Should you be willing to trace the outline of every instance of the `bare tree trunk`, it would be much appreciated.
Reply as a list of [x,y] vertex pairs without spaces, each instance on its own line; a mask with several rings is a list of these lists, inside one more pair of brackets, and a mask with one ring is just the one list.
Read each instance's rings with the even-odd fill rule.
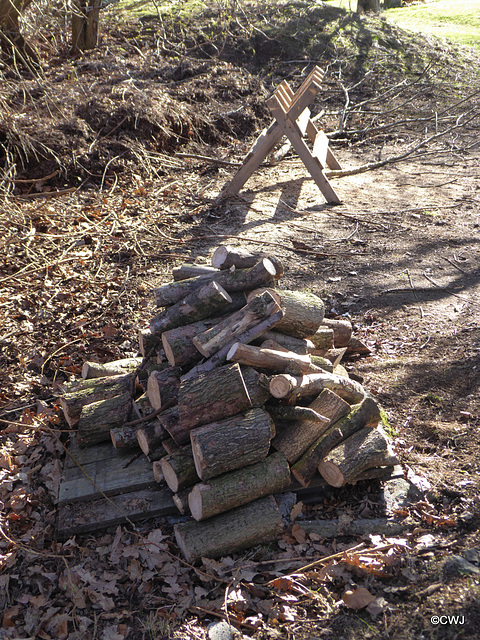
[[380,0],[357,0],[357,13],[372,11],[375,12],[380,12]]
[[2,58],[9,62],[13,62],[17,59],[24,63],[31,63],[38,64],[39,61],[36,53],[32,48],[24,39],[20,32],[20,24],[19,19],[33,0],[0,0],[0,42],[2,49]]
[[84,51],[89,49],[93,49],[97,46],[98,38],[99,12],[100,12],[101,0],[74,0],[73,4],[72,23],[72,47],[73,51]]

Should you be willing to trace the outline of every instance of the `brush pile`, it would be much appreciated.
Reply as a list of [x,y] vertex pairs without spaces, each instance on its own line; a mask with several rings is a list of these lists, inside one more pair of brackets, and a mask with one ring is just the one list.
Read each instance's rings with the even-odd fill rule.
[[[103,365],[85,363],[82,374],[85,380],[71,384],[61,400],[67,422],[77,429],[79,445],[87,447],[111,438],[115,448],[139,446],[152,463],[155,480],[168,484],[179,511],[192,517],[174,527],[177,542],[189,562],[204,556],[215,557],[280,537],[283,529],[282,518],[274,495],[291,489],[293,481],[305,488],[320,475],[333,488],[377,475],[398,462],[381,427],[381,409],[358,380],[351,378],[340,362],[346,352],[365,353],[367,347],[354,338],[350,321],[325,318],[323,301],[315,294],[283,289],[277,283],[284,273],[280,261],[220,245],[212,255],[211,266],[187,263],[173,270],[173,281],[153,291],[160,312],[139,335],[141,357]],[[132,407],[139,418],[132,420]]]

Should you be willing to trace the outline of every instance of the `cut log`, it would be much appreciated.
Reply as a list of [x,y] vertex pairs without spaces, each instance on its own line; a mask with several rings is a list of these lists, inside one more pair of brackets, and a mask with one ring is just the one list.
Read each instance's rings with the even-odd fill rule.
[[333,330],[333,346],[337,348],[342,347],[346,347],[348,344],[352,335],[353,328],[351,323],[349,320],[341,319],[324,318],[322,325]]
[[182,381],[179,392],[178,409],[181,426],[187,433],[195,427],[245,411],[251,407],[251,403],[239,365],[235,364],[221,367],[203,376]]
[[177,446],[181,446],[189,442],[189,431],[182,428],[179,417],[178,406],[177,406],[167,410],[162,414],[158,416],[158,420],[163,427],[168,433],[177,445]]
[[190,513],[188,500],[190,489],[185,489],[173,495],[173,501],[178,510],[182,515],[186,515]]
[[145,456],[152,456],[154,451],[158,449],[162,444],[162,443],[167,437],[167,433],[164,427],[158,419],[153,422],[137,428],[137,442]]
[[257,368],[271,370],[278,372],[287,372],[299,375],[314,371],[319,372],[318,368],[311,364],[311,360],[309,355],[301,356],[292,352],[276,351],[244,344],[237,342],[229,350],[226,357],[228,361],[237,362],[243,365],[251,366]]
[[269,405],[265,408],[271,416],[275,423],[283,421],[292,422],[298,420],[315,423],[324,421],[324,417],[316,411],[308,407],[293,405]]
[[139,346],[140,352],[144,358],[148,355],[154,355],[160,350],[162,346],[160,336],[152,333],[149,327],[143,329],[139,329],[137,335]]
[[160,334],[163,332],[180,326],[187,325],[214,315],[227,305],[233,301],[228,293],[217,283],[212,281],[205,284],[188,295],[183,299],[169,307],[153,318],[150,323],[150,329],[153,334]]
[[355,337],[351,337],[347,345],[346,349],[347,353],[356,353],[362,355],[370,355],[372,352],[370,348],[360,340]]
[[321,325],[314,334],[310,335],[310,339],[313,343],[316,351],[320,350],[333,348],[334,344],[334,333],[333,329],[327,326]]
[[155,448],[150,447],[150,451],[147,457],[148,461],[154,463],[159,461],[169,453],[164,449],[163,444],[158,444]]
[[343,357],[346,352],[346,346],[341,348],[335,348],[326,350],[322,350],[322,356],[329,360],[332,364],[335,368],[341,361]]
[[379,428],[366,427],[353,434],[334,449],[320,462],[318,469],[323,478],[332,486],[341,487],[348,483],[354,483],[360,474],[370,468],[381,467],[398,464],[398,460],[394,454],[386,436]]
[[193,343],[202,355],[208,358],[215,353],[222,347],[236,339],[246,331],[253,327],[280,310],[279,305],[267,291],[265,293],[254,297],[241,309],[235,313],[219,322],[219,323],[203,332],[196,335],[192,340]]
[[[324,318],[324,306],[323,302],[319,297],[312,293],[293,291],[281,289],[267,289],[278,302],[281,307],[285,312],[281,322],[276,325],[276,331],[300,338],[310,338],[319,328]],[[253,290],[247,297],[247,300],[254,296],[266,290],[265,289]]]
[[180,281],[199,276],[207,276],[207,281],[212,274],[218,273],[218,269],[211,266],[193,263],[185,263],[172,269],[172,274],[174,281]]
[[163,476],[166,483],[173,493],[176,493],[195,484],[200,480],[196,471],[191,447],[185,447],[172,454],[163,457],[160,461],[160,465]]
[[170,454],[175,452],[179,450],[180,447],[176,443],[171,437],[167,437],[166,439],[162,441],[162,444],[167,454]]
[[310,354],[312,364],[319,368],[330,373],[334,373],[334,367],[330,360],[321,356]]
[[191,521],[175,525],[174,530],[177,544],[188,562],[195,562],[203,557],[216,558],[264,543],[270,542],[280,537],[283,531],[283,524],[281,514],[273,496],[269,496],[201,522]]
[[110,429],[110,435],[113,445],[115,449],[133,449],[138,448],[138,444],[137,435],[138,425],[136,426],[125,427],[123,426]]
[[82,376],[84,379],[99,378],[109,376],[115,376],[125,374],[136,371],[138,367],[142,364],[144,358],[128,358],[102,364],[95,362],[85,362],[82,367]]
[[152,406],[147,393],[143,393],[140,397],[133,401],[133,408],[138,418],[144,418],[152,413],[156,410]]
[[155,371],[150,374],[147,385],[147,392],[150,403],[154,409],[159,409],[167,403],[173,401],[177,402],[180,385],[180,370],[175,367],[169,367],[161,371]]
[[83,380],[67,387],[67,392],[60,397],[60,403],[62,407],[65,418],[70,427],[74,427],[78,423],[83,407],[89,404],[120,395],[126,391],[132,394],[135,389],[135,375],[131,373],[124,375],[107,377],[102,379],[96,378],[92,380]]
[[371,428],[375,427],[378,423],[380,419],[380,408],[373,398],[367,397],[363,402],[351,408],[350,412],[340,419],[335,421],[331,426],[320,438],[316,440],[292,468],[292,473],[295,478],[302,486],[307,487],[310,483],[316,471],[318,466],[325,456],[344,440],[353,434],[366,427]]
[[269,387],[272,395],[277,398],[286,398],[293,403],[299,398],[309,397],[314,395],[318,395],[324,389],[329,389],[335,392],[342,398],[351,404],[356,404],[362,401],[366,394],[366,392],[360,384],[350,379],[326,372],[324,373],[315,373],[298,377],[287,374],[280,374],[275,376],[271,379]]
[[161,465],[161,460],[157,460],[159,461],[154,461],[152,465],[154,478],[157,483],[164,483],[165,481],[162,470]]
[[202,356],[192,341],[194,337],[212,327],[220,321],[220,318],[208,319],[163,332],[161,340],[164,348],[167,359],[172,366],[180,367],[189,364],[193,364],[201,359]]
[[254,408],[244,414],[240,414],[199,427],[190,432],[190,436],[195,464],[197,473],[202,480],[206,480],[222,474],[256,462],[266,457],[270,447],[270,442],[275,433],[274,424],[269,414],[261,408]]
[[276,271],[275,278],[278,279],[282,277],[284,273],[283,265],[280,260],[270,255],[266,255],[259,253],[252,253],[245,249],[238,247],[224,245],[220,245],[215,250],[212,256],[211,262],[213,267],[222,270],[230,269],[232,266],[236,269],[247,269],[253,267],[262,257],[266,257],[274,264]]
[[[227,344],[218,351],[206,361],[195,367],[184,376],[182,380],[194,377],[212,370],[225,362],[228,353],[234,342]],[[248,343],[252,341],[264,332],[277,324],[281,319],[283,315],[283,310],[280,310],[269,317],[242,333],[236,340],[240,343]]]
[[81,447],[85,447],[110,440],[110,430],[114,428],[122,426],[124,422],[128,421],[129,416],[132,406],[132,400],[130,392],[126,392],[120,395],[84,406],[82,410],[78,424],[78,442]]
[[176,282],[166,284],[154,290],[154,295],[156,300],[157,306],[165,306],[177,303],[197,289],[205,284],[207,278],[216,282],[228,292],[239,292],[251,290],[259,287],[266,283],[270,283],[276,275],[276,269],[270,260],[263,258],[254,266],[249,269],[240,269],[232,271],[228,270],[221,271],[210,276],[199,276]]
[[290,351],[273,340],[266,340],[260,344],[261,348],[275,351],[279,351],[284,353],[288,353]]
[[269,378],[262,373],[257,372],[253,367],[241,366],[241,371],[250,400],[252,408],[261,407],[272,397],[269,390]]
[[200,483],[195,485],[189,494],[188,501],[191,514],[195,520],[201,521],[255,500],[265,496],[286,490],[290,484],[290,469],[284,454],[276,452],[262,461],[214,478],[207,483]]
[[[281,429],[272,441],[272,447],[283,452],[291,464],[299,460],[304,452],[326,432],[332,422],[338,420],[350,411],[350,405],[333,392],[326,389],[306,408],[300,407],[289,407],[290,409],[309,411],[320,418],[315,421],[307,418],[299,418],[292,423]],[[283,406],[284,411],[288,408]]]
[[315,347],[312,341],[308,339],[299,338],[281,333],[278,331],[274,330],[272,331],[267,331],[263,333],[259,340],[265,341],[268,340],[272,340],[286,349],[300,355],[306,355],[314,351]]

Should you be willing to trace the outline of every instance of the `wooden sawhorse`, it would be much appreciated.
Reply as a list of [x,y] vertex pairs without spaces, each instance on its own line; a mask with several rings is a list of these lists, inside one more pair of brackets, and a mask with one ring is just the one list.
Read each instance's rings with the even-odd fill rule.
[[[266,103],[275,120],[268,128],[264,129],[245,158],[241,167],[230,182],[222,190],[220,197],[228,197],[236,195],[248,179],[261,164],[284,135],[288,138],[328,203],[340,203],[341,201],[324,173],[324,168],[337,169],[342,168],[328,146],[328,139],[324,132],[318,129],[310,117],[311,113],[308,106],[320,91],[324,73],[319,67],[315,67],[302,84],[295,94],[285,80],[281,83]],[[312,143],[314,149],[310,150],[304,139],[305,132]]]

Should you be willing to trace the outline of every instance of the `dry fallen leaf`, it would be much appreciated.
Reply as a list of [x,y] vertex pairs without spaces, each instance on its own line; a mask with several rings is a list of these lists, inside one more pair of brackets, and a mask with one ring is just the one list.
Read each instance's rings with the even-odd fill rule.
[[370,603],[374,602],[376,598],[364,587],[360,587],[355,590],[348,590],[344,593],[343,598],[345,605],[349,608],[357,610],[367,607]]

